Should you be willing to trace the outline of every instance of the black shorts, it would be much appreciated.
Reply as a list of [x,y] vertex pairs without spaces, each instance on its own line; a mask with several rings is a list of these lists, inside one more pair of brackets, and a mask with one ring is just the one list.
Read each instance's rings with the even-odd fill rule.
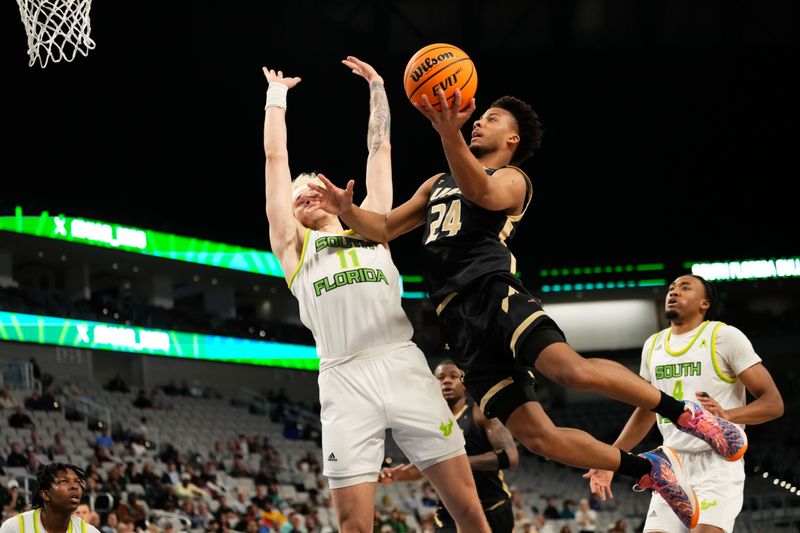
[[[490,510],[483,510],[486,517],[492,533],[512,533],[514,528],[514,520],[512,504],[510,498],[500,505]],[[437,509],[435,519],[435,531],[441,533],[456,533],[457,531],[455,523],[451,516],[444,507],[440,506]]]
[[448,354],[464,372],[464,385],[487,418],[498,417],[503,424],[513,411],[526,402],[535,401],[533,367],[536,357],[546,347],[555,342],[566,342],[564,334],[544,311],[540,300],[529,293],[517,279],[510,275],[499,275],[473,283],[447,303],[439,316],[443,334],[449,349]]

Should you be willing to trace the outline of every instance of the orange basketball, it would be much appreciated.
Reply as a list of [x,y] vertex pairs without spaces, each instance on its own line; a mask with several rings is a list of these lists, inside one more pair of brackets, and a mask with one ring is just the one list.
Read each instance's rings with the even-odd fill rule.
[[436,43],[424,47],[415,53],[408,62],[404,76],[404,86],[406,94],[410,101],[414,103],[422,103],[421,96],[425,94],[435,109],[440,110],[439,97],[434,95],[434,89],[438,88],[444,91],[449,105],[453,106],[454,90],[459,87],[462,96],[461,109],[467,108],[471,99],[475,96],[477,85],[477,72],[471,59],[463,50],[450,44]]

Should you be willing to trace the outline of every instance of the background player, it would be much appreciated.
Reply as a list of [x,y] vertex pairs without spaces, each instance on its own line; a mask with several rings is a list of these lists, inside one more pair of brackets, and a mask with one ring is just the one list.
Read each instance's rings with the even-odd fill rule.
[[[671,326],[649,337],[643,346],[640,375],[659,389],[680,399],[686,397],[693,398],[714,414],[736,423],[743,429],[745,424],[760,424],[779,417],[783,414],[783,400],[772,378],[746,336],[737,328],[714,320],[718,306],[715,289],[711,283],[697,275],[685,275],[677,278],[669,287],[665,300],[665,315]],[[625,450],[631,450],[643,440],[656,422],[665,444],[676,450],[684,467],[685,474],[697,493],[702,509],[698,525],[693,531],[707,533],[733,530],[734,522],[742,507],[745,475],[743,458],[733,462],[724,461],[703,442],[677,431],[670,421],[637,407],[613,445]],[[676,533],[687,530],[666,507],[663,499],[653,497],[647,515],[644,532]],[[610,488],[613,472],[591,470],[583,476],[589,479],[591,490],[603,500],[613,496]],[[756,398],[752,403],[745,403],[748,390]]]
[[[483,509],[493,533],[512,533],[514,526],[514,520],[510,490],[504,480],[503,470],[517,468],[519,455],[513,436],[496,418],[487,419],[472,399],[468,398],[462,381],[463,373],[453,361],[446,360],[439,363],[433,372],[440,384],[442,394],[465,437],[467,454]],[[399,481],[412,481],[424,479],[422,473],[412,465],[399,465],[382,469],[379,481],[384,484]],[[445,507],[441,505],[436,510],[437,531],[456,533],[456,526],[452,517]]]

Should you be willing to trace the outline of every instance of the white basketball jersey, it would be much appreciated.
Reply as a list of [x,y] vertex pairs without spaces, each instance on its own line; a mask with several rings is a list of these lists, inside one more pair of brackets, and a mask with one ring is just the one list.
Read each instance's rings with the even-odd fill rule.
[[[680,400],[688,400],[697,403],[696,391],[705,392],[712,397],[725,409],[740,407],[746,403],[746,388],[737,377],[742,371],[761,361],[746,336],[736,328],[717,321],[706,321],[692,331],[679,335],[672,335],[671,327],[649,337],[643,348],[640,374],[658,389]],[[658,415],[657,423],[665,444],[679,451],[690,452],[705,451],[711,449],[704,441],[679,430],[666,418]]]
[[299,302],[301,320],[312,332],[315,339],[321,368],[340,363],[341,359],[357,356],[366,350],[391,344],[411,342],[413,329],[401,305],[400,275],[385,245],[369,242],[351,232],[331,233],[307,230],[299,265],[289,282],[290,289]]

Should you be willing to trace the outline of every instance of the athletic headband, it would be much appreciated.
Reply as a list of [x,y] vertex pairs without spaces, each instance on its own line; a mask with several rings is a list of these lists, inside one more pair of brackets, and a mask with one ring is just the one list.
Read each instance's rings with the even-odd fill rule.
[[[307,182],[294,188],[292,192],[292,203],[294,203],[298,197],[310,189],[308,182]],[[320,187],[325,188],[325,185],[320,181],[315,181],[315,184],[319,185]]]

